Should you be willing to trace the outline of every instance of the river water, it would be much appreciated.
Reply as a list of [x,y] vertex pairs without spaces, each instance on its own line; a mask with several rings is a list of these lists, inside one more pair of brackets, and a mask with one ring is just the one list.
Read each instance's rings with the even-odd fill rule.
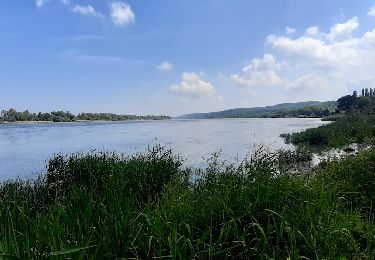
[[240,160],[246,155],[261,145],[266,147],[271,151],[280,148],[294,148],[289,144],[285,144],[280,134],[300,131],[327,123],[316,119],[285,118],[281,119],[225,119],[191,120],[139,121],[109,122],[42,123],[38,124],[0,124],[0,181],[17,178],[32,178],[44,171],[47,160],[57,153],[87,152],[94,149],[112,151],[130,154],[147,151],[148,145],[161,144],[173,150],[175,154],[181,155],[185,160],[186,164],[196,167],[204,167],[206,159],[215,152],[221,151],[221,157],[226,160],[234,162]]

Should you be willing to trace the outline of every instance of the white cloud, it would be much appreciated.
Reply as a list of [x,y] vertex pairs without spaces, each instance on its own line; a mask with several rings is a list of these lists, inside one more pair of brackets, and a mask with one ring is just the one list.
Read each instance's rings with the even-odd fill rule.
[[103,16],[98,12],[97,12],[93,6],[89,5],[85,6],[76,5],[72,8],[72,12],[77,13],[83,15],[99,16]]
[[286,33],[287,35],[291,35],[295,33],[296,31],[296,29],[290,27],[286,27]]
[[369,10],[367,14],[369,16],[375,16],[375,5],[373,6],[369,9]]
[[[35,0],[36,5],[37,7],[41,7],[45,5],[46,3],[50,1],[51,0]],[[65,5],[70,5],[70,0],[61,0],[61,2]]]
[[[273,90],[280,94],[284,93],[284,99],[291,97],[311,99],[331,100],[366,86],[375,86],[375,75],[373,71],[375,64],[375,27],[358,35],[353,33],[361,26],[358,17],[353,17],[345,22],[333,24],[327,32],[321,31],[317,25],[306,28],[298,37],[294,33],[293,37],[286,35],[269,35],[266,39],[266,46],[269,54],[265,54],[263,58],[255,58],[237,74],[230,76],[236,82],[250,87],[255,86],[274,86]],[[268,91],[261,88],[257,88],[257,92]]]
[[326,78],[318,75],[304,75],[292,81],[287,87],[288,89],[295,90],[304,90],[315,91],[327,89],[329,86],[329,84]]
[[331,27],[331,29],[328,35],[327,34],[327,39],[333,42],[339,40],[344,40],[351,36],[352,31],[353,31],[359,27],[358,17],[353,17],[353,18],[344,23],[338,23]]
[[262,59],[257,58],[253,59],[249,65],[245,66],[239,74],[232,74],[231,79],[240,84],[245,85],[250,87],[257,86],[270,86],[277,85],[281,83],[281,79],[276,72],[280,67],[280,64],[276,62],[274,56],[270,54],[265,54]]
[[45,3],[49,1],[50,0],[35,0],[36,6],[38,7],[42,7]]
[[[112,23],[117,26],[125,26],[135,22],[135,15],[130,6],[126,3],[122,1],[114,1],[110,0],[110,15],[109,19],[111,19]],[[85,5],[78,5],[80,4],[73,5],[74,1],[68,0],[59,0],[62,4],[69,8],[71,12],[76,13],[82,15],[90,16],[94,16],[100,18],[106,18],[106,15],[102,14],[103,13],[97,11],[91,4]],[[45,5],[45,3],[52,0],[35,0],[36,6],[41,7]]]
[[161,71],[168,72],[172,70],[173,69],[173,65],[171,63],[167,62],[164,62],[158,65],[157,66],[156,68]]
[[267,37],[267,43],[276,49],[280,50],[294,57],[306,59],[306,58],[310,59],[310,62],[314,62],[315,64],[327,66],[327,65],[336,66],[343,62],[355,62],[358,57],[360,49],[358,49],[358,39],[347,39],[346,41],[332,42],[327,41],[324,39],[319,39],[312,37],[305,36],[295,39],[291,39],[287,37],[271,35]]
[[217,101],[222,101],[223,99],[216,91],[214,87],[210,82],[203,80],[200,76],[195,73],[184,72],[182,76],[182,81],[178,84],[169,86],[169,90],[172,92],[177,93],[184,96],[188,98],[197,98],[208,97]]
[[305,30],[305,35],[311,37],[316,37],[321,34],[319,30],[319,27],[317,26],[313,26],[308,28]]
[[111,17],[113,24],[117,25],[118,26],[124,26],[134,22],[135,20],[135,15],[129,5],[121,1],[111,2]]

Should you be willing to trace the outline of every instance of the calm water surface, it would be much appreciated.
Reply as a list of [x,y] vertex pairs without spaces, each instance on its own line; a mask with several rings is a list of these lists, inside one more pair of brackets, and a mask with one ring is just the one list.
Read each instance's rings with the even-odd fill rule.
[[282,133],[297,132],[307,128],[316,127],[326,123],[316,119],[211,119],[209,120],[184,120],[150,121],[102,122],[30,124],[16,124],[0,125],[0,181],[18,177],[25,178],[32,178],[44,171],[46,161],[55,153],[69,153],[81,151],[89,151],[93,149],[115,151],[121,153],[131,153],[147,151],[147,145],[159,143],[173,149],[176,154],[181,154],[188,164],[198,167],[204,166],[206,158],[222,149],[222,158],[231,161],[235,161],[240,159],[260,145],[266,146],[271,150],[279,148],[292,148],[291,145],[284,144],[284,140],[278,136]]

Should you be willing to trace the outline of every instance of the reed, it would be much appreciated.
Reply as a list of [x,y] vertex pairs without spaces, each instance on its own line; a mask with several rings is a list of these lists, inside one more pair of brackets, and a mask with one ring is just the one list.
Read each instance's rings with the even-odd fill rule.
[[215,156],[210,160],[207,169],[198,172],[181,166],[181,159],[162,147],[157,145],[146,153],[129,157],[107,152],[85,154],[57,155],[48,162],[46,174],[35,181],[11,181],[1,184],[0,191],[0,259],[38,259],[42,258],[63,259],[112,259],[116,258],[147,259],[156,258],[189,259],[346,259],[373,258],[375,254],[374,196],[375,168],[375,151],[371,150],[357,157],[327,162],[304,174],[297,174],[285,166],[308,160],[308,156],[303,152],[284,152],[270,153],[260,149],[248,157],[238,166],[221,162],[219,157]]

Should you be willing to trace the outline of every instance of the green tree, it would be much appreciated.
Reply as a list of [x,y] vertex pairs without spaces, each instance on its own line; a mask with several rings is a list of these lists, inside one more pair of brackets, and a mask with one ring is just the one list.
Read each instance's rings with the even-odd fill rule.
[[347,95],[342,97],[337,100],[338,104],[338,109],[341,111],[348,111],[354,108],[355,108],[356,102],[356,98],[354,96],[350,95]]

